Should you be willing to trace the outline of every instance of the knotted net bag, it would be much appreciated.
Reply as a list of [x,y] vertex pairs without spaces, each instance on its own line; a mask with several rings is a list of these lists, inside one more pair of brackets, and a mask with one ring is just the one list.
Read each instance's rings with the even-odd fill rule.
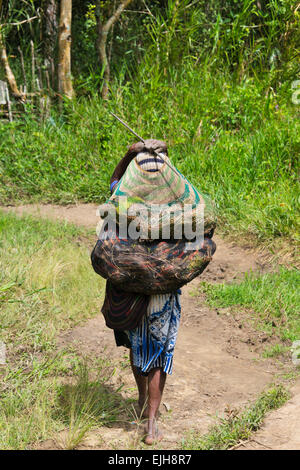
[[[149,155],[141,153],[132,160],[110,199],[100,207],[102,214],[115,213],[116,228],[110,226],[102,232],[91,255],[94,270],[103,277],[109,280],[124,291],[149,294],[169,293],[176,290],[203,272],[212,258],[216,245],[211,239],[216,223],[214,206],[209,198],[197,190],[171,163],[167,156],[155,157],[156,166],[155,171],[146,171],[141,164]],[[188,240],[184,235],[184,224],[188,219],[191,230],[195,230],[200,205],[202,209],[204,238],[200,241]],[[140,238],[136,239],[120,233],[120,226],[129,228],[136,220],[138,214]],[[186,208],[184,220],[182,208]],[[181,229],[182,236],[178,238]]]

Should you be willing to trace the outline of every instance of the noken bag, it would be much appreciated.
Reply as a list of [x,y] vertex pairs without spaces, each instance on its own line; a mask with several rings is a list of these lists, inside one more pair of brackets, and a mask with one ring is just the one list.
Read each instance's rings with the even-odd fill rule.
[[216,248],[215,243],[209,238],[205,238],[196,249],[189,250],[191,242],[182,240],[164,241],[139,241],[114,237],[107,232],[107,238],[98,240],[91,255],[92,264],[96,273],[109,280],[119,288],[128,292],[144,293],[149,295],[173,292],[187,283],[203,272],[211,260]]
[[159,234],[157,238],[161,238],[162,233],[168,232],[167,227],[170,226],[170,238],[174,238],[174,227],[181,223],[182,215],[182,209],[189,213],[188,216],[192,222],[194,230],[196,224],[197,210],[201,207],[204,218],[203,222],[204,234],[208,234],[216,228],[216,221],[215,206],[208,196],[198,191],[171,163],[167,156],[165,162],[158,170],[153,172],[144,170],[138,163],[137,158],[134,158],[127,167],[126,171],[116,187],[113,194],[106,203],[99,207],[104,215],[107,211],[115,210],[117,223],[119,223],[122,217],[126,217],[128,226],[135,218],[135,215],[142,206],[145,210],[145,220],[143,220],[143,213],[140,213],[141,231],[147,234],[150,239],[152,234],[148,232],[149,221],[148,214],[152,213],[154,217],[151,223],[151,228],[153,232]]
[[[216,248],[215,243],[211,240],[216,224],[216,219],[213,205],[209,198],[203,195],[182,175],[171,165],[163,164],[158,171],[150,172],[142,169],[135,158],[131,162],[108,202],[102,206],[103,211],[111,209],[116,210],[116,226],[102,233],[91,255],[92,264],[95,271],[104,278],[109,280],[117,287],[128,292],[143,293],[148,295],[173,292],[202,273],[211,260]],[[138,203],[149,209],[152,203],[164,205],[172,211],[175,205],[188,206],[193,218],[200,203],[204,208],[204,239],[197,244],[184,238],[179,239],[173,238],[174,233],[170,229],[170,238],[165,240],[160,237],[164,227],[170,221],[168,209],[163,212],[163,216],[158,219],[158,232],[159,236],[155,239],[141,240],[134,240],[129,237],[120,237],[118,225],[125,212],[126,221],[128,225],[135,219],[127,213]],[[173,218],[173,228],[178,222]],[[124,197],[126,206],[124,211]],[[146,217],[145,224],[149,223]]]

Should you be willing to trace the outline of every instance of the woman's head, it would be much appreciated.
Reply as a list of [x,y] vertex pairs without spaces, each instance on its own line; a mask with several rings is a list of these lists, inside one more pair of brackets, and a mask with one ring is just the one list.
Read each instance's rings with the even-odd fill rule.
[[160,153],[168,156],[168,152],[166,142],[154,139],[148,139],[143,142],[138,142],[131,145],[125,155],[120,161],[116,167],[111,178],[111,189],[115,182],[119,181],[122,177],[126,170],[129,164],[137,155],[142,154],[155,155],[156,153]]
[[160,153],[167,155],[168,155],[167,146],[165,142],[163,141],[158,140],[154,139],[148,139],[143,142],[139,142],[132,145],[128,150],[127,154],[136,154],[133,156],[135,156],[139,153],[147,153],[151,154]]

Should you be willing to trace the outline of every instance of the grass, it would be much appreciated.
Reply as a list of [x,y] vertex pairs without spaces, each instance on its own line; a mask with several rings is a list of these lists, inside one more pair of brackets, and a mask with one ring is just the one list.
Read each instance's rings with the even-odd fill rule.
[[272,410],[276,409],[283,405],[289,398],[289,392],[281,385],[276,385],[260,395],[256,401],[252,405],[241,411],[229,409],[227,411],[227,417],[219,419],[219,422],[212,427],[207,434],[201,435],[195,431],[191,433],[183,440],[182,447],[183,450],[226,450],[231,448],[240,442],[251,438],[252,433],[259,429],[267,413]]
[[125,409],[125,401],[120,399],[119,390],[113,391],[107,385],[113,371],[108,360],[102,363],[100,367],[94,367],[94,377],[91,378],[91,372],[93,369],[90,364],[82,362],[79,368],[76,383],[61,385],[58,390],[59,398],[59,405],[56,412],[58,418],[65,424],[67,431],[61,444],[67,449],[72,449],[81,443],[86,434],[94,428],[98,428],[116,421],[120,420],[120,416]]
[[47,345],[51,344],[59,328],[65,328],[98,313],[104,285],[99,276],[95,275],[90,265],[89,251],[85,245],[79,242],[84,232],[74,226],[39,220],[29,217],[20,218],[13,215],[0,213],[0,231],[1,235],[0,248],[1,252],[0,295],[1,308],[0,319],[2,327],[2,340],[8,344],[13,341],[14,347],[29,344],[35,350],[47,349]]
[[268,347],[263,351],[262,356],[264,358],[272,358],[281,356],[285,354],[290,353],[291,349],[291,348],[280,343],[279,343],[272,346]]
[[116,420],[125,403],[118,391],[112,392],[108,384],[113,370],[111,361],[98,357],[86,357],[84,362],[79,353],[69,348],[57,350],[56,339],[60,332],[99,312],[103,290],[103,282],[91,269],[88,249],[80,241],[85,234],[83,230],[71,225],[38,220],[28,216],[20,218],[13,215],[0,212],[0,322],[1,326],[0,337],[7,347],[7,364],[0,366],[1,383],[0,388],[0,449],[25,449],[37,442],[51,437],[65,429],[67,437],[63,445],[69,449],[77,445],[91,428]]
[[251,236],[263,243],[284,239],[291,251],[299,239],[299,183],[297,177],[299,166],[299,106],[291,102],[291,83],[284,82],[274,90],[270,84],[271,77],[267,74],[257,77],[245,77],[236,83],[228,70],[216,71],[204,66],[198,67],[189,62],[171,70],[168,76],[161,75],[156,68],[145,60],[140,66],[133,82],[116,81],[112,86],[111,99],[105,108],[97,95],[81,98],[65,106],[65,115],[54,114],[43,124],[35,121],[29,112],[23,121],[0,125],[0,200],[3,204],[21,201],[34,201],[69,203],[77,200],[99,202],[108,197],[109,179],[116,164],[134,138],[108,114],[108,109],[117,112],[144,138],[155,137],[168,141],[171,158],[178,168],[201,190],[211,195],[217,203],[219,216],[219,229],[227,233]]
[[240,282],[224,284],[214,284],[202,283],[201,289],[206,295],[207,302],[212,306],[217,307],[230,307],[235,311],[243,312],[247,311],[249,315],[245,315],[255,327],[261,329],[270,335],[276,335],[283,341],[294,341],[300,339],[300,322],[299,318],[300,304],[300,275],[298,270],[294,269],[288,269],[281,267],[277,272],[260,275],[252,273],[245,275],[244,279]]
[[89,364],[78,354],[65,350],[50,359],[46,358],[28,361],[26,369],[23,362],[19,361],[13,365],[9,364],[1,385],[0,432],[0,449],[27,449],[33,447],[39,447],[39,442],[50,438],[54,439],[51,448],[56,446],[68,449],[76,447],[84,438],[89,431],[111,423],[120,420],[120,414],[128,408],[128,404],[117,391],[112,391],[108,384],[113,370],[112,366],[109,367],[93,358],[89,358]]

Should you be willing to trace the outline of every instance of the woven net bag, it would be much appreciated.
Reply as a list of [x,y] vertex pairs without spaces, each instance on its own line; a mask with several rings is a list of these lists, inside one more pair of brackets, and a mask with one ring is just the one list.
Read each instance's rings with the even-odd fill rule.
[[[212,258],[216,245],[211,239],[216,223],[214,206],[208,197],[200,193],[165,157],[166,162],[159,167],[158,171],[151,172],[143,170],[140,166],[136,157],[132,160],[110,199],[99,208],[103,214],[113,210],[116,215],[116,229],[109,228],[102,233],[91,255],[92,263],[95,271],[104,278],[109,280],[124,291],[149,294],[169,293],[176,290],[202,273]],[[204,215],[203,226],[204,238],[198,242],[190,241],[184,237],[176,239],[178,224],[183,224],[182,207],[188,207],[188,217],[191,222],[192,230],[196,224],[197,210],[201,204]],[[140,231],[143,235],[139,240],[134,240],[127,236],[121,236],[119,230],[121,220],[128,228],[135,218],[138,211]],[[162,235],[169,229],[169,239],[162,239]],[[149,229],[149,211],[154,217]],[[145,210],[145,218],[138,209],[142,206]]]

